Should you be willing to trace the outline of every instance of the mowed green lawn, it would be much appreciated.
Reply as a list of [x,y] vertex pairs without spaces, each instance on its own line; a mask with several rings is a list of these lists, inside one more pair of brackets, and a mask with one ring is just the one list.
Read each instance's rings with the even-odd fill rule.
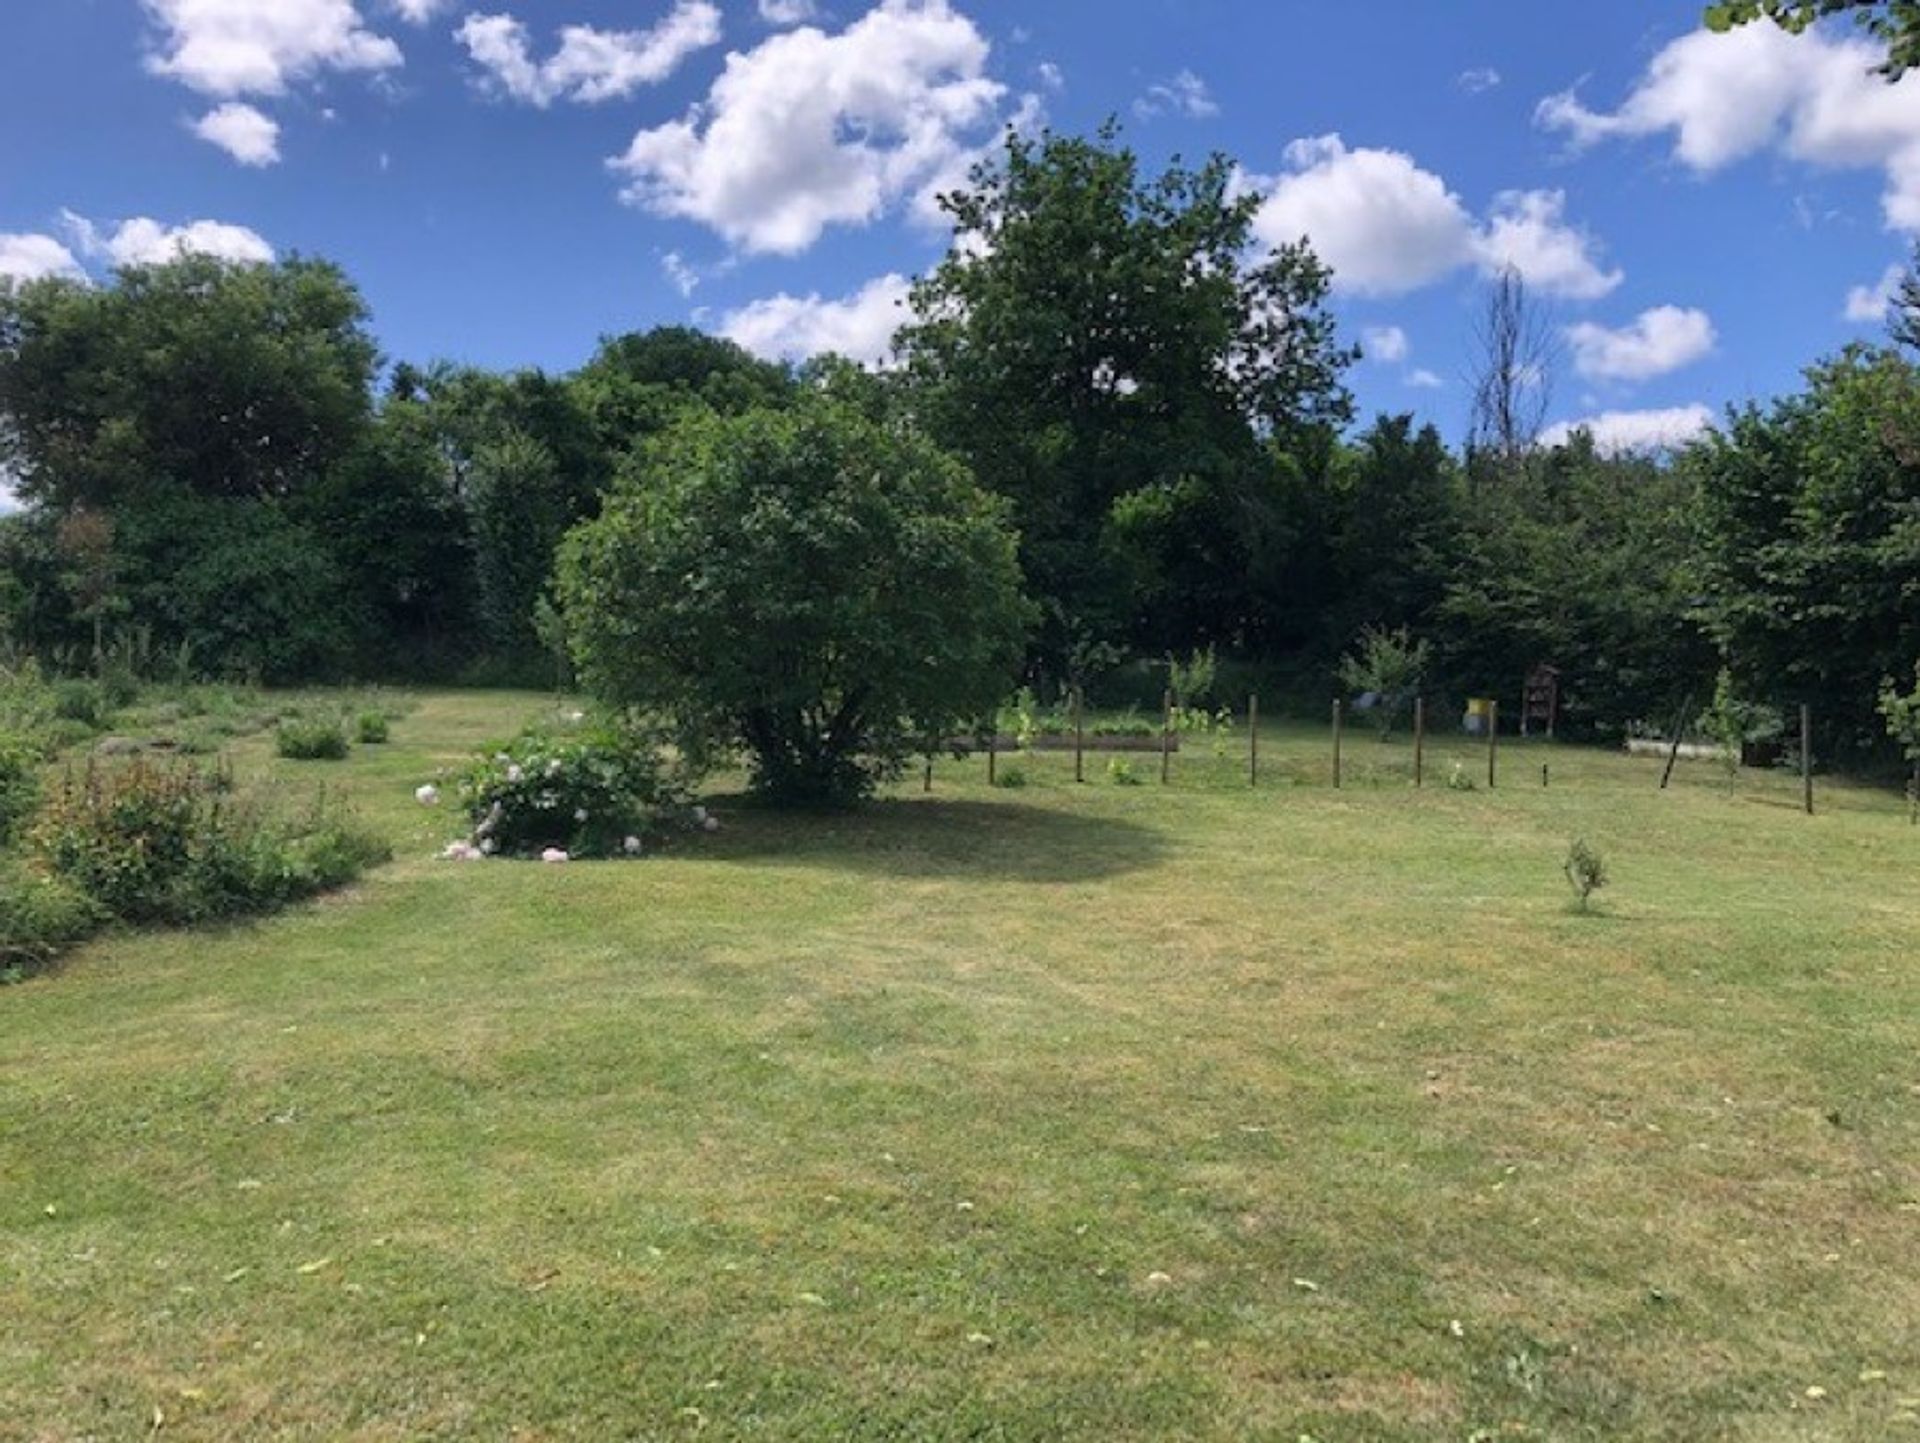
[[[549,865],[436,861],[455,818],[414,805],[412,786],[541,709],[539,697],[438,693],[345,765],[270,763],[254,741],[241,763],[345,788],[394,837],[399,858],[356,890],[253,927],[106,939],[0,1000],[0,1437],[8,1439],[1529,1439],[1920,1439],[1920,838],[1894,797],[1829,785],[1810,820],[1789,777],[1724,778],[1694,763],[1661,795],[1657,763],[1568,748],[1505,746],[1498,791],[1406,787],[1407,749],[1349,736],[1349,787],[1329,790],[1323,733],[1278,727],[1263,736],[1263,787],[1201,742],[1176,760],[1173,786],[1116,787],[1099,757],[1076,788],[1066,756],[1027,760],[1028,788],[988,790],[982,761],[952,762],[854,817],[781,820],[716,789],[724,829],[640,863]],[[1559,865],[1576,834],[1604,850],[1616,879],[1594,916],[1572,915]],[[1456,754],[1482,775],[1478,751],[1449,741],[1429,766],[1437,783]]]

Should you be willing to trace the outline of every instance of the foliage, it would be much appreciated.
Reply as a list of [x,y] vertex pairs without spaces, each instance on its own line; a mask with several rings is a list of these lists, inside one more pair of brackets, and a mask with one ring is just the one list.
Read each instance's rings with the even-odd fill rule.
[[690,414],[657,442],[609,498],[604,513],[567,539],[558,587],[583,681],[612,704],[653,706],[673,718],[691,755],[736,743],[749,751],[754,788],[784,803],[843,804],[863,795],[934,738],[958,733],[1000,700],[1020,653],[1027,613],[1004,509],[974,486],[962,467],[910,430],[884,429],[830,398],[812,398],[789,409],[752,411],[736,417]]
[[657,835],[686,811],[695,772],[670,749],[660,731],[634,718],[623,718],[572,734],[535,728],[488,752],[458,778],[458,796],[472,825],[471,844],[485,854],[527,857],[553,847],[579,858],[620,856]]
[[1132,763],[1124,758],[1115,757],[1109,761],[1107,770],[1110,778],[1115,785],[1131,787],[1142,785],[1141,780]]
[[356,740],[363,744],[384,744],[390,740],[390,719],[384,711],[363,711],[357,716],[355,726]]
[[17,866],[0,857],[0,983],[16,981],[47,964],[61,952],[92,934],[105,919],[104,910],[81,890],[60,878]]
[[118,919],[140,923],[189,923],[271,910],[303,896],[343,884],[387,856],[387,848],[323,795],[301,814],[280,818],[252,800],[230,797],[231,781],[225,774],[135,760],[120,766],[88,765],[78,776],[70,773],[48,795],[29,838],[40,863]]
[[1175,706],[1183,710],[1208,706],[1215,700],[1214,692],[1218,674],[1218,661],[1216,647],[1210,645],[1204,649],[1195,649],[1184,663],[1171,655],[1167,661],[1169,685]]
[[1110,125],[1091,138],[1009,133],[1003,148],[941,202],[962,241],[913,291],[913,318],[898,337],[911,411],[1013,509],[1024,569],[1042,609],[1040,656],[1057,677],[1077,627],[1105,641],[1232,641],[1253,627],[1251,577],[1270,550],[1277,521],[1272,453],[1322,453],[1351,410],[1340,376],[1356,354],[1338,345],[1325,304],[1330,278],[1303,243],[1260,254],[1251,232],[1259,197],[1237,186],[1235,166],[1223,156],[1148,178]]
[[1745,700],[1739,695],[1731,670],[1724,667],[1719,672],[1712,701],[1702,718],[1702,726],[1722,750],[1722,763],[1731,774],[1738,771],[1746,748],[1750,743],[1775,741],[1783,735],[1784,719],[1779,709]]
[[1563,871],[1575,895],[1577,907],[1584,912],[1588,907],[1593,893],[1609,884],[1606,862],[1602,854],[1582,838],[1573,841],[1563,865]]
[[40,774],[44,759],[40,745],[21,733],[0,729],[0,847],[4,847],[21,821],[29,815],[37,803],[40,791]]
[[1906,760],[1920,765],[1920,663],[1915,663],[1913,691],[1900,693],[1891,677],[1883,680],[1878,699],[1879,711],[1889,736],[1900,748]]
[[349,742],[343,726],[336,717],[288,717],[281,721],[275,731],[276,754],[284,758],[300,760],[343,760],[349,753]]
[[1801,33],[1826,16],[1849,14],[1887,48],[1887,59],[1879,69],[1888,80],[1896,80],[1920,62],[1920,0],[1721,0],[1706,7],[1703,20],[1709,30],[1720,32],[1765,18],[1794,33]]
[[1028,786],[1029,780],[1024,768],[1016,764],[1005,764],[997,769],[994,785],[1004,789],[1022,789]]
[[1424,640],[1416,640],[1405,627],[1393,630],[1370,626],[1361,632],[1354,651],[1340,661],[1339,676],[1346,691],[1371,697],[1370,713],[1382,741],[1390,737],[1394,724],[1418,696],[1431,659],[1431,645]]
[[1725,431],[1690,449],[1682,465],[1699,483],[1700,511],[1698,563],[1706,622],[1743,694],[1813,706],[1823,752],[1859,756],[1884,747],[1884,730],[1875,709],[1881,679],[1904,672],[1920,652],[1920,611],[1912,603],[1920,584],[1920,370],[1894,352],[1856,347],[1810,370],[1806,392],[1735,414]]

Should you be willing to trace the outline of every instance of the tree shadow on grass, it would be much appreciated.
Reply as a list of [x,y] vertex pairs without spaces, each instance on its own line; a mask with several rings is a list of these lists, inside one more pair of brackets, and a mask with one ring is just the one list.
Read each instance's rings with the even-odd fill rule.
[[998,882],[1073,883],[1102,880],[1153,867],[1164,853],[1161,834],[1131,821],[1089,817],[1016,802],[882,799],[848,812],[786,812],[770,809],[744,797],[715,798],[715,809],[726,818],[725,831],[703,840],[702,853],[712,858],[836,868],[907,878],[968,878]]

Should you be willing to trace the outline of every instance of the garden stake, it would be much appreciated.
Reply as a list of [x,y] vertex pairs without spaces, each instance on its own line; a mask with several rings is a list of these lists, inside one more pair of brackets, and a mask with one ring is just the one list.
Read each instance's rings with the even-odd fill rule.
[[1499,729],[1499,705],[1496,699],[1490,701],[1487,721],[1488,731],[1488,786],[1490,790],[1496,787],[1497,750]]
[[930,755],[926,758],[923,781],[923,792],[930,794],[932,790],[933,780],[933,759]]
[[987,739],[987,778],[990,787],[996,784],[997,739],[998,733],[998,722],[996,718],[992,729],[989,733]]
[[1691,712],[1692,697],[1688,696],[1673,724],[1673,740],[1668,755],[1660,786],[1663,791],[1667,789],[1671,779],[1677,759],[1685,724]]
[[1423,786],[1424,738],[1424,697],[1416,697],[1414,709],[1414,783],[1417,789]]
[[1342,701],[1336,699],[1332,706],[1333,734],[1333,771],[1332,776],[1334,789],[1338,789],[1342,786],[1341,747],[1343,708]]
[[1163,693],[1163,726],[1161,736],[1161,784],[1165,785],[1169,782],[1170,754],[1173,720],[1173,692],[1169,689]]
[[1077,688],[1074,693],[1073,714],[1075,733],[1075,783],[1084,783],[1084,767],[1083,763],[1084,743],[1083,695]]
[[1812,729],[1810,704],[1802,704],[1800,709],[1801,733],[1801,760],[1803,787],[1803,802],[1805,813],[1810,816],[1815,812],[1811,766],[1811,749]]
[[1550,784],[1549,779],[1549,764],[1543,763],[1541,769],[1541,780],[1543,788],[1547,788]]
[[1248,719],[1250,754],[1250,786],[1257,788],[1258,782],[1258,699],[1256,694],[1250,694]]

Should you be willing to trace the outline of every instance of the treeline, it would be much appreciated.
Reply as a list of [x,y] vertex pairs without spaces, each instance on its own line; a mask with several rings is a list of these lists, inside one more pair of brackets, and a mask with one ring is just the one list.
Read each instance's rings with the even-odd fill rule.
[[1549,449],[1516,425],[1530,377],[1494,361],[1478,387],[1502,422],[1458,450],[1407,415],[1357,425],[1343,375],[1358,353],[1341,342],[1327,306],[1330,276],[1304,243],[1261,253],[1226,158],[1148,176],[1111,131],[1090,137],[1018,138],[949,200],[955,248],[914,290],[891,367],[872,373],[833,358],[785,368],[685,328],[610,338],[571,375],[381,364],[361,297],[338,268],[312,259],[241,268],[202,258],[122,272],[111,286],[52,279],[0,291],[0,451],[26,509],[0,523],[0,625],[15,647],[81,662],[129,631],[199,672],[280,682],[345,676],[547,680],[566,652],[549,590],[556,546],[681,420],[789,407],[806,391],[829,390],[876,421],[929,438],[1007,502],[1036,615],[1024,679],[1041,690],[1122,691],[1149,660],[1206,649],[1323,698],[1338,660],[1364,627],[1403,628],[1432,646],[1431,692],[1511,696],[1535,663],[1559,667],[1571,729],[1610,733],[1733,688],[1754,702],[1816,704],[1826,748],[1868,753],[1884,741],[1875,701],[1883,679],[1911,676],[1920,638],[1920,377],[1897,349],[1856,349],[1811,370],[1805,392],[1734,416],[1723,432],[1671,458],[1603,456],[1585,436]]

